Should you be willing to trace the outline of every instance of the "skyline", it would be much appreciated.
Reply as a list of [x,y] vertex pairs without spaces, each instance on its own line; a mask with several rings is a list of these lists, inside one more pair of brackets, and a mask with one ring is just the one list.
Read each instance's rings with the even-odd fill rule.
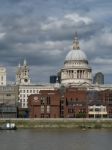
[[18,64],[23,62],[24,58],[26,59],[30,67],[31,81],[36,83],[45,82],[49,82],[49,76],[54,74],[62,68],[64,64],[65,57],[72,47],[72,44],[75,32],[79,33],[78,34],[80,45],[81,50],[85,52],[87,56],[92,69],[93,74],[97,72],[102,72],[105,76],[106,83],[112,83],[112,78],[111,80],[112,72],[112,29],[111,25],[112,19],[112,12],[111,10],[112,4],[111,0],[84,0],[82,3],[77,0],[73,0],[69,1],[65,0],[58,1],[52,0],[27,0],[27,2],[24,0],[0,0],[1,7],[0,12],[0,64],[7,68],[7,76],[9,81],[14,81],[16,68]]

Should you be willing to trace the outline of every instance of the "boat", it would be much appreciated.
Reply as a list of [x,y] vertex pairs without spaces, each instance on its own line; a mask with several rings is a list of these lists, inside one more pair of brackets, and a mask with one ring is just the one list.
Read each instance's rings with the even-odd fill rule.
[[0,128],[0,130],[16,130],[17,128],[15,124],[16,123],[7,123],[3,124]]

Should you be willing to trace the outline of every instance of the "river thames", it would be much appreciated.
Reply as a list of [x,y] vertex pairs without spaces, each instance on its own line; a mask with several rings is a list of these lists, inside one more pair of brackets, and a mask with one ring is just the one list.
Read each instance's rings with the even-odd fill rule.
[[0,149],[3,150],[111,150],[112,142],[112,128],[111,130],[105,129],[91,129],[87,130],[71,129],[19,129],[15,131],[0,131]]

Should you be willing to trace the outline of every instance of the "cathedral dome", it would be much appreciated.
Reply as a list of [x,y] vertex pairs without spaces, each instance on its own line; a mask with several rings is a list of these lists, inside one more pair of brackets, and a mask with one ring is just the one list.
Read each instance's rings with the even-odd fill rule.
[[92,70],[88,62],[87,56],[86,56],[85,52],[84,52],[81,50],[80,49],[77,33],[75,33],[75,35],[73,43],[73,49],[69,51],[67,55],[66,56],[64,63],[64,67],[61,70],[61,83],[66,85],[68,84],[72,84],[77,85],[85,83],[91,84],[92,80]]
[[83,60],[87,60],[87,57],[85,53],[81,50],[80,50],[78,38],[77,34],[76,32],[75,37],[73,43],[73,48],[74,49],[70,50],[65,59],[65,61],[70,61],[73,60],[71,61],[75,60],[77,61],[80,60],[78,61]]
[[65,59],[65,61],[76,60],[87,60],[87,56],[86,55],[83,51],[79,50],[71,50],[67,55]]

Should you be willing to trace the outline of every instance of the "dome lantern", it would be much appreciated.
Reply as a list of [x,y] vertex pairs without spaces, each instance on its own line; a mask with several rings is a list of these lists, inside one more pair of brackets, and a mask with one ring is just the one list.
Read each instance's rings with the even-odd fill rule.
[[76,31],[73,43],[73,50],[79,50],[80,48],[78,38],[77,32]]

